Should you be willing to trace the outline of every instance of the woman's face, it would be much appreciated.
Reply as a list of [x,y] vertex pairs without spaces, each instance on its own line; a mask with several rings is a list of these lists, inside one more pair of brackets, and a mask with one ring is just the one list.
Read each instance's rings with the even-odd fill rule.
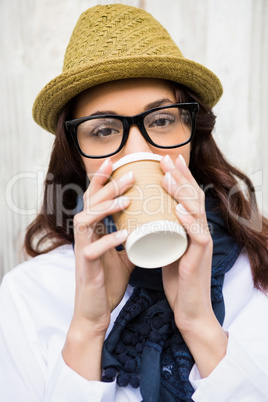
[[[120,115],[131,116],[141,113],[156,106],[171,104],[176,102],[175,95],[173,90],[167,81],[155,79],[129,79],[106,83],[87,90],[78,96],[73,111],[74,118],[78,118],[91,115],[97,112],[112,113]],[[168,154],[174,162],[178,155],[182,154],[188,166],[189,163],[190,153],[190,144],[177,148],[167,150],[155,147],[148,143],[142,135],[137,126],[134,125],[130,127],[128,140],[122,150],[111,157],[113,163],[126,155],[137,152],[149,152],[158,154],[163,156]],[[106,158],[97,159],[93,159],[82,157],[87,174],[91,175],[95,173]]]

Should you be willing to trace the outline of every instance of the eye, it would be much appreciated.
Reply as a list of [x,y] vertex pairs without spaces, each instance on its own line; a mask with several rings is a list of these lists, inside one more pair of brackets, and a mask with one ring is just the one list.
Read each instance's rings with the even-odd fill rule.
[[118,135],[122,135],[123,127],[121,121],[117,119],[107,118],[98,118],[96,119],[91,119],[86,121],[79,125],[78,130],[79,135],[89,139],[92,138],[96,139],[101,138],[112,138]]
[[102,127],[98,127],[94,129],[94,130],[90,132],[90,136],[95,137],[108,137],[119,133],[119,131],[112,127],[109,127],[106,126]]
[[166,113],[158,113],[150,115],[149,115],[147,119],[146,124],[148,127],[149,128],[163,128],[167,127],[171,125],[175,122],[176,119],[175,118],[172,114]]

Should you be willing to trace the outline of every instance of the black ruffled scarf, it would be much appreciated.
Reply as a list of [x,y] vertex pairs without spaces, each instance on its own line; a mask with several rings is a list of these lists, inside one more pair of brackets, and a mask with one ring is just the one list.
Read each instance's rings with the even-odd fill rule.
[[[163,289],[161,268],[153,269],[144,269],[136,267],[131,275],[130,283],[134,288],[133,293],[121,311],[115,322],[112,330],[104,344],[102,361],[103,373],[102,381],[111,382],[116,376],[117,384],[122,387],[130,385],[135,388],[139,387],[144,402],[165,402],[192,401],[191,397],[194,391],[189,381],[189,374],[195,361],[175,324],[174,316],[165,296]],[[231,269],[240,252],[241,248],[227,232],[225,224],[216,211],[214,199],[206,197],[206,212],[209,226],[213,241],[212,277],[211,282],[211,295],[213,310],[221,326],[224,319],[225,311],[222,290],[224,274]]]

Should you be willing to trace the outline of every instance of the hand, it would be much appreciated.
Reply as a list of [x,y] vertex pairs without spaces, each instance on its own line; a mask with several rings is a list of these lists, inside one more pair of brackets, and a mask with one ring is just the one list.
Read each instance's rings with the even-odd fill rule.
[[162,272],[164,289],[170,305],[173,310],[176,324],[193,355],[202,375],[208,375],[223,357],[226,351],[227,337],[217,320],[212,309],[210,290],[211,286],[211,274],[213,243],[208,227],[205,210],[204,194],[196,182],[182,157],[178,157],[174,165],[170,158],[165,157],[161,161],[161,167],[166,174],[163,183],[164,188],[170,193],[179,204],[176,209],[178,217],[188,234],[188,246],[184,255],[177,261],[163,268]]
[[94,175],[88,188],[84,195],[84,210],[74,217],[75,254],[76,266],[76,290],[74,319],[82,320],[90,330],[106,333],[109,324],[111,311],[119,304],[125,292],[131,272],[134,266],[128,259],[125,251],[117,252],[115,247],[124,242],[127,236],[127,231],[115,232],[107,235],[102,219],[106,216],[126,208],[131,201],[126,197],[118,197],[133,185],[134,181],[133,174],[107,183],[112,171],[112,162],[108,159]]
[[127,232],[123,231],[107,234],[102,219],[107,216],[124,209],[129,205],[130,201],[127,197],[119,197],[135,183],[133,175],[124,176],[119,179],[107,182],[112,172],[112,163],[108,158],[93,177],[89,186],[84,195],[84,209],[74,217],[75,256],[76,268],[76,287],[74,312],[62,354],[65,361],[70,367],[82,376],[89,380],[100,380],[101,374],[101,360],[102,348],[105,334],[110,322],[110,314],[122,299],[129,281],[129,278],[134,266],[128,259],[125,251],[117,252],[115,248],[126,240]]
[[178,217],[188,234],[188,247],[185,253],[178,262],[173,263],[163,269],[163,278],[166,294],[169,302],[174,312],[177,326],[183,332],[188,330],[197,321],[210,314],[212,309],[210,298],[210,290],[212,251],[213,246],[211,237],[208,228],[204,203],[204,193],[198,185],[192,175],[190,171],[182,159],[177,158],[174,166],[172,162],[168,167],[164,158],[161,162],[161,166],[166,174],[163,183],[164,187],[175,199],[179,204],[176,210]]

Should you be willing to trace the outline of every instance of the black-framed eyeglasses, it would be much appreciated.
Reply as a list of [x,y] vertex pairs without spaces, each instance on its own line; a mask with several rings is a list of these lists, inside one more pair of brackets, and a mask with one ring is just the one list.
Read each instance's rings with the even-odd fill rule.
[[190,142],[194,136],[196,117],[199,107],[197,102],[179,103],[157,107],[134,116],[122,116],[114,114],[107,114],[93,115],[71,120],[65,122],[65,127],[72,136],[75,143],[79,151],[84,157],[97,159],[112,156],[121,150],[126,143],[131,125],[136,125],[147,142],[158,148],[168,149],[180,147]]

